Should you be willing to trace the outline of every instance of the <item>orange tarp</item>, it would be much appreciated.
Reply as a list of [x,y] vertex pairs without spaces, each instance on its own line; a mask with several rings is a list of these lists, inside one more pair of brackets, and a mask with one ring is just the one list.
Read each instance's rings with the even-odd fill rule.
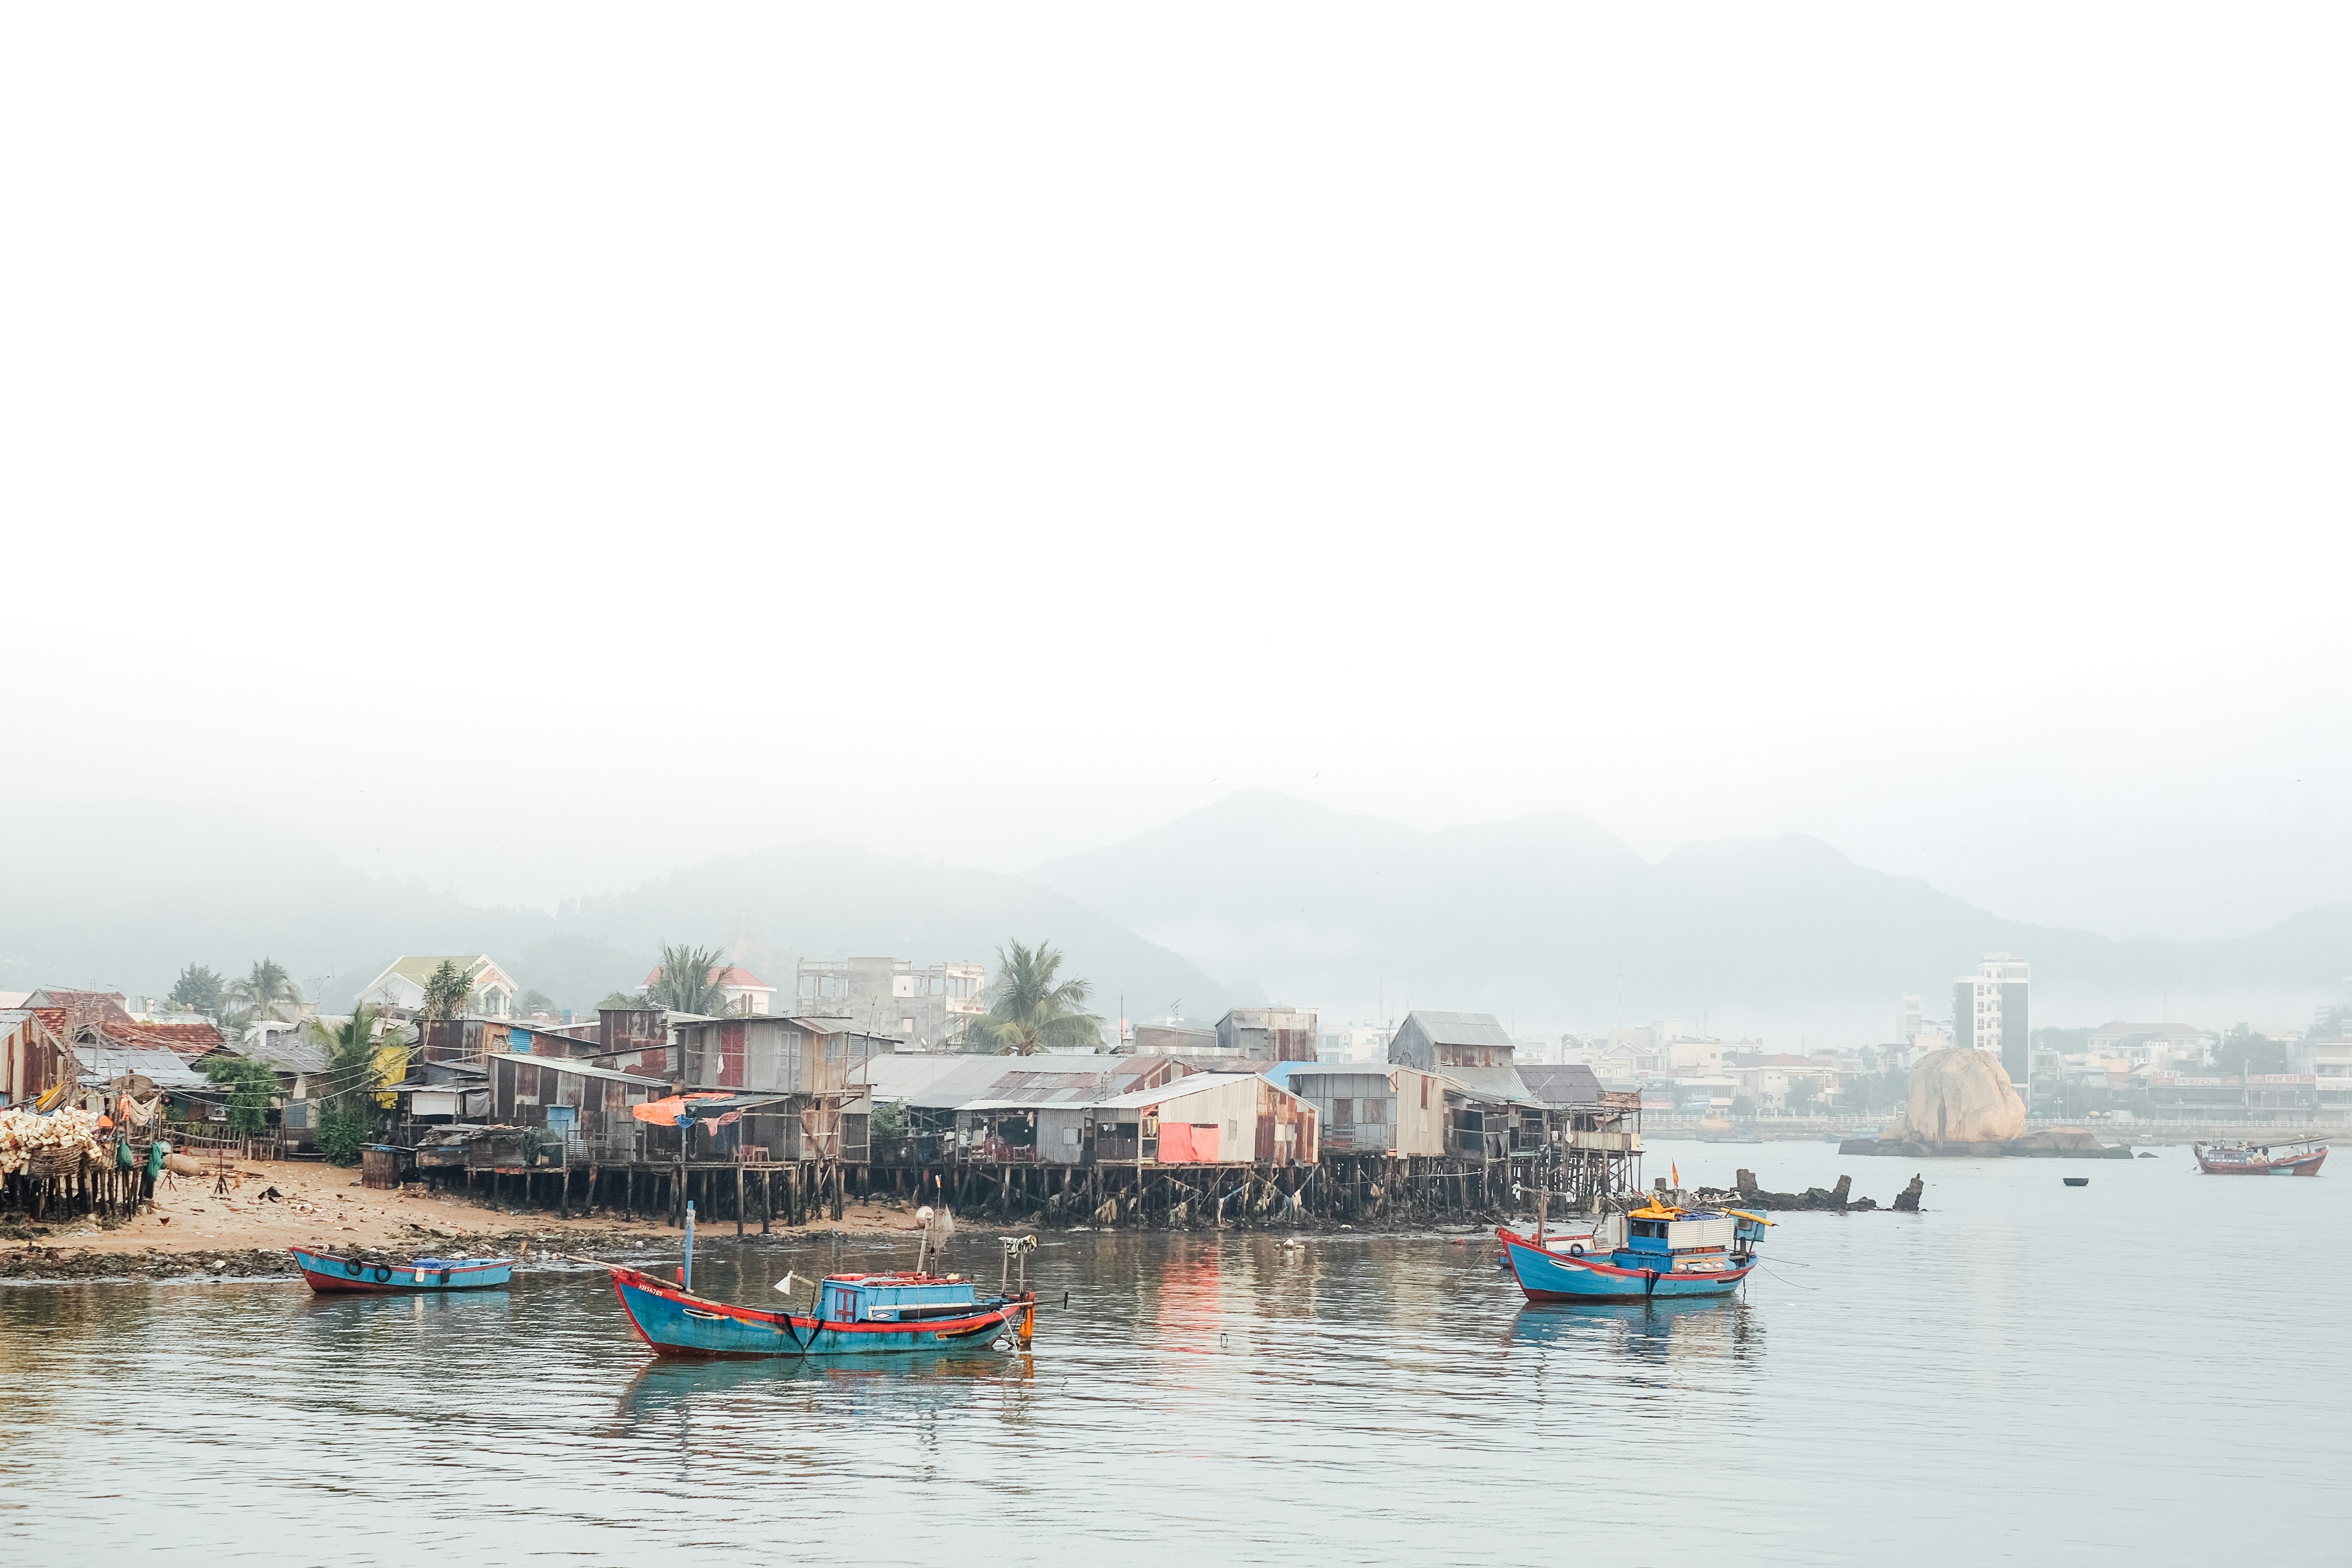
[[632,1116],[643,1122],[662,1126],[675,1126],[678,1117],[687,1113],[688,1102],[730,1098],[725,1093],[708,1092],[686,1095],[676,1095],[630,1107]]

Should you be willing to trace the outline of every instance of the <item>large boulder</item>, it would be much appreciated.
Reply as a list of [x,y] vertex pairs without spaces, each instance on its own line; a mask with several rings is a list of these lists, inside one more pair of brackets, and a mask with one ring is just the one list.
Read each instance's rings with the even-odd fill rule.
[[1881,1144],[1910,1143],[1927,1145],[2008,1142],[2022,1133],[2026,1111],[1996,1052],[1970,1048],[1952,1048],[1929,1053],[1910,1070],[1906,1106],[1901,1116],[1881,1132]]

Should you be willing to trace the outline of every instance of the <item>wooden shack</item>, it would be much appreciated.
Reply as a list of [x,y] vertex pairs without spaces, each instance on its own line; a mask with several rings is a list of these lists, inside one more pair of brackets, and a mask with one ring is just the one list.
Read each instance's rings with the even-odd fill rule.
[[1440,1074],[1405,1066],[1359,1063],[1297,1061],[1283,1064],[1267,1076],[1317,1108],[1321,1151],[1327,1154],[1391,1155],[1405,1157],[1437,1156],[1446,1154],[1446,1082]]
[[[1312,1103],[1256,1074],[1202,1072],[1160,1086],[1111,1098],[1087,1108],[1077,1146],[1083,1163],[1314,1165],[1319,1158],[1318,1115]],[[1040,1119],[1040,1134],[1060,1131]],[[1061,1146],[1071,1147],[1064,1132]]]
[[488,1058],[491,1120],[503,1125],[542,1128],[560,1137],[583,1159],[613,1160],[637,1157],[643,1124],[631,1116],[630,1108],[663,1095],[665,1084],[573,1060],[506,1053]]
[[1511,1069],[1515,1051],[1508,1033],[1494,1015],[1418,1010],[1409,1013],[1391,1038],[1388,1057],[1391,1063],[1444,1072],[1455,1069]]

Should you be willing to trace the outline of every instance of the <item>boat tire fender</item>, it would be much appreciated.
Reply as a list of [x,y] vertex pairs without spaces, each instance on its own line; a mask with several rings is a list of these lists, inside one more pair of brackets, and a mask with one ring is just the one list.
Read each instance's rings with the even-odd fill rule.
[[346,1260],[343,1263],[343,1269],[348,1277],[358,1277],[362,1271],[362,1265],[355,1260]]
[[392,1271],[388,1266],[377,1265],[372,1271],[372,1277],[377,1283],[386,1282],[391,1279]]
[[1581,1257],[1586,1255],[1586,1249],[1583,1244],[1580,1242],[1570,1242],[1567,1249],[1568,1255],[1575,1257]]

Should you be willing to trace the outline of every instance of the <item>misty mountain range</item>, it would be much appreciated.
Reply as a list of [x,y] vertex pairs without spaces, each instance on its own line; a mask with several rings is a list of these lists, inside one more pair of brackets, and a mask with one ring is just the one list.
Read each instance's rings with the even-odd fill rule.
[[1431,831],[1247,789],[1122,842],[1041,864],[1028,877],[946,867],[826,843],[721,857],[619,892],[570,901],[557,911],[478,906],[415,883],[362,873],[323,847],[246,815],[215,808],[109,803],[22,810],[0,825],[0,857],[17,896],[0,902],[0,989],[69,984],[160,994],[187,961],[236,975],[265,953],[337,1008],[397,954],[489,951],[523,983],[576,1009],[641,981],[662,941],[716,944],[781,988],[804,955],[989,959],[1005,938],[1051,939],[1096,988],[1098,1011],[1212,1017],[1234,1003],[1270,1000],[1318,1008],[1333,1022],[1420,1006],[1495,1011],[1527,1036],[1675,1017],[1727,1037],[1757,1033],[1850,1041],[1885,1039],[1900,993],[1920,993],[1931,1017],[1948,1011],[1950,982],[1990,949],[2022,952],[2033,962],[2037,1023],[2168,1015],[2214,1027],[2242,1018],[2289,1026],[2342,995],[2352,968],[2352,904],[2325,904],[2255,935],[2211,942],[2126,941],[2000,918],[1913,880],[1859,868],[1829,845],[1800,835],[1691,843],[1652,863],[1593,822],[1564,811]]

